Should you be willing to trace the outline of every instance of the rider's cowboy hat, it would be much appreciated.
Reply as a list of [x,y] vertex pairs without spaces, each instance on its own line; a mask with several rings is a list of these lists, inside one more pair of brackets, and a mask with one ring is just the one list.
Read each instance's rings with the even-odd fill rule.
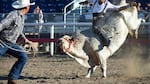
[[18,0],[14,2],[13,1],[12,6],[13,8],[18,9],[26,7],[31,5],[35,5],[35,2],[31,3],[30,4],[30,0]]

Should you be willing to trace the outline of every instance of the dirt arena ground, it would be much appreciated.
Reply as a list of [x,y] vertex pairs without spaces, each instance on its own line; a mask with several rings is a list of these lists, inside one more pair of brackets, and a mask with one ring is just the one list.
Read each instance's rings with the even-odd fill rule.
[[[86,74],[87,70],[88,69],[83,67],[79,64],[73,59],[69,58],[65,58],[69,56],[59,56],[53,57],[41,55],[37,57],[30,57],[22,73],[20,78],[17,82],[19,83],[17,84],[150,84],[150,58],[148,59],[145,55],[147,54],[144,54],[145,50],[144,49],[140,47],[135,47],[137,48],[130,48],[123,50],[124,48],[119,51],[119,53],[115,53],[117,54],[113,56],[108,59],[107,79],[102,79],[101,76],[102,74],[99,67],[98,67],[94,73],[91,78],[88,79],[84,77]],[[2,57],[0,60],[0,84],[6,84],[7,79],[7,75],[12,65],[16,60],[14,57]]]

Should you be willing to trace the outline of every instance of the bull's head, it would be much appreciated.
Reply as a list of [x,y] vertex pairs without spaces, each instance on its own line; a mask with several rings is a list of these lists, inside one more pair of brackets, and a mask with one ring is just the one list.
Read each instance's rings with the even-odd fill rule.
[[64,51],[62,52],[67,52],[67,49],[68,51],[71,45],[70,42],[71,44],[72,37],[67,35],[65,35],[59,39],[58,44],[60,49]]

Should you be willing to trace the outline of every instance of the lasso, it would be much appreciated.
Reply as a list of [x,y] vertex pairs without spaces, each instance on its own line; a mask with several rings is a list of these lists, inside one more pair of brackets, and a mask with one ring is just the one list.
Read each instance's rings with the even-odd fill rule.
[[27,51],[23,49],[23,50],[16,49],[11,47],[5,43],[1,40],[0,41],[0,46],[9,48],[9,49],[20,52],[27,52],[31,50],[31,49],[30,47],[28,51]]

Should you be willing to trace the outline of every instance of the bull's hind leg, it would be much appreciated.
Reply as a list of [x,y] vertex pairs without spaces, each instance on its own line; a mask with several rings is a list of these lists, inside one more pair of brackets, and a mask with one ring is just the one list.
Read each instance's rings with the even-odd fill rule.
[[98,52],[100,60],[102,73],[103,74],[102,77],[105,78],[106,78],[107,64],[107,59],[110,55],[110,49],[109,51],[107,47],[104,47],[103,50],[102,50]]
[[96,70],[97,66],[92,66],[94,67],[88,68],[88,72],[87,73],[86,78],[90,78],[94,71]]
[[107,60],[103,60],[101,63],[101,68],[100,66],[103,76],[102,74],[102,78],[106,78],[107,65]]

